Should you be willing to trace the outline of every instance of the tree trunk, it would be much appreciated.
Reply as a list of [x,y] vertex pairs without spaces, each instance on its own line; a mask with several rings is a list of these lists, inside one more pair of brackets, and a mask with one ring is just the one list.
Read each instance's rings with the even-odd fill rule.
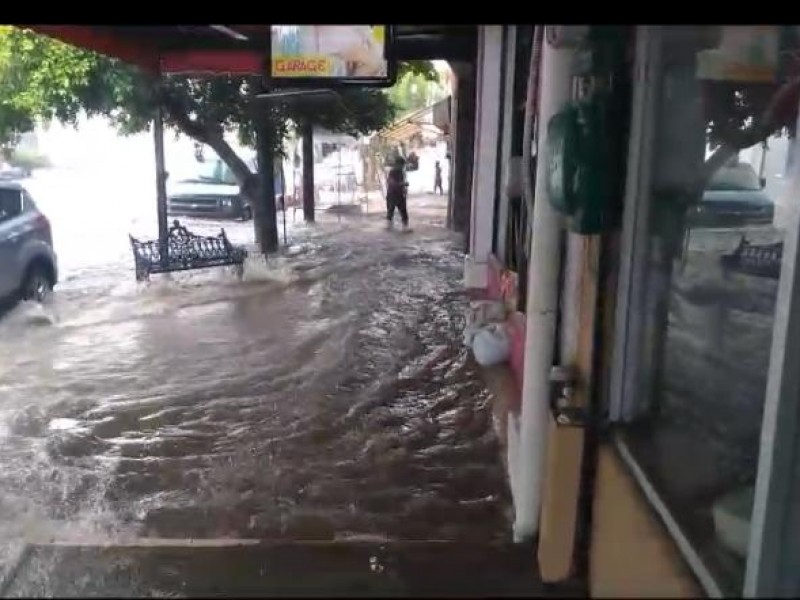
[[315,199],[313,137],[313,126],[308,122],[302,123],[302,154],[303,166],[302,170],[303,184],[303,208],[304,220],[307,222],[315,222]]
[[[224,163],[230,168],[240,187],[240,192],[251,208],[253,216],[256,243],[263,253],[276,251],[278,246],[278,237],[274,189],[273,154],[270,146],[266,163],[262,159],[261,147],[259,151],[259,167],[262,172],[260,176],[252,172],[244,161],[224,139],[223,130],[218,124],[208,124],[192,120],[183,107],[162,90],[159,90],[164,109],[182,132],[201,143],[210,146]],[[270,141],[262,128],[259,132],[260,145],[268,145]],[[264,169],[264,164],[269,164],[270,168]]]
[[277,211],[275,195],[275,164],[271,132],[269,128],[259,124],[257,132],[258,168],[258,192],[253,205],[254,211],[254,224],[257,242],[265,254],[278,251],[279,242],[277,220]]
[[[272,169],[266,169],[269,175],[269,182],[265,181],[263,165],[272,163],[271,151],[265,162],[260,151],[258,163],[260,173],[256,174],[252,173],[247,165],[221,136],[217,139],[209,139],[207,143],[227,165],[231,170],[239,183],[241,196],[246,200],[252,211],[253,219],[255,243],[264,254],[277,251],[278,245],[278,237],[274,191],[274,175]],[[272,190],[271,194],[267,194],[267,190]]]

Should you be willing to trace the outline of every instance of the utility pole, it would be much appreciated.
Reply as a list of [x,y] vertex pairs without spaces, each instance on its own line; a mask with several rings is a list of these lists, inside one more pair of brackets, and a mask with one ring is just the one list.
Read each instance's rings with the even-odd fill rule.
[[303,164],[302,169],[303,191],[303,211],[305,222],[315,222],[315,195],[314,172],[314,159],[313,128],[312,124],[308,121],[304,121],[301,126],[302,142],[302,156]]

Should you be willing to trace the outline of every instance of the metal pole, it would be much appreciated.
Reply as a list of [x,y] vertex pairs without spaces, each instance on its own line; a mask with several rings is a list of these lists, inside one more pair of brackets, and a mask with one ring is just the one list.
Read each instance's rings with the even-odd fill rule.
[[314,151],[313,128],[310,122],[303,121],[301,128],[302,142],[301,140],[302,160],[303,212],[305,222],[315,222],[315,200],[317,195],[314,180]]
[[766,160],[768,149],[769,149],[767,140],[764,140],[762,147],[761,157],[759,171],[759,181],[763,181],[765,177]]
[[156,167],[157,207],[159,238],[159,247],[160,259],[162,263],[166,263],[168,256],[168,223],[166,182],[167,174],[165,169],[163,113],[161,106],[157,105],[155,114],[153,131],[155,151]]
[[336,180],[337,184],[337,221],[341,223],[341,197],[342,175],[341,149],[341,145],[339,145],[338,150],[338,161],[337,176]]
[[[532,231],[527,279],[527,319],[519,449],[520,471],[517,475],[519,499],[515,504],[514,538],[518,541],[532,539],[538,532],[546,463],[545,459],[549,419],[550,371],[553,364],[559,294],[558,282],[561,258],[561,217],[549,203],[546,186],[548,162],[540,159],[537,163],[534,194],[535,202],[526,202],[532,205]],[[570,66],[574,51],[557,49],[544,42],[542,52],[537,121],[544,124],[570,99]],[[546,136],[540,135],[538,142],[537,156],[545,155]],[[523,171],[531,167],[523,161]]]
[[286,216],[286,205],[287,197],[286,180],[282,160],[281,163],[280,175],[281,181],[281,187],[283,202],[282,201],[283,223],[283,229],[284,245],[288,247]]
[[[297,171],[295,164],[295,160],[297,157],[297,151],[296,147],[295,147],[292,159],[292,166],[293,188],[292,196],[293,200],[293,206],[295,206],[297,199]],[[293,207],[293,221],[296,208]]]

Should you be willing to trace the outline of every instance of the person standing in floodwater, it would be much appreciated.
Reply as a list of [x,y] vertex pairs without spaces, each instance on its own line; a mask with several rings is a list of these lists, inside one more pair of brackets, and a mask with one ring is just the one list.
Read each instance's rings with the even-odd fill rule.
[[395,209],[399,211],[404,230],[408,228],[409,219],[407,209],[407,189],[408,185],[405,179],[405,161],[402,157],[398,156],[388,174],[387,179],[387,192],[386,197],[388,226],[392,228]]
[[437,189],[439,194],[439,195],[443,195],[442,175],[442,171],[440,161],[436,159],[435,166],[435,174],[434,189],[434,193],[437,193]]

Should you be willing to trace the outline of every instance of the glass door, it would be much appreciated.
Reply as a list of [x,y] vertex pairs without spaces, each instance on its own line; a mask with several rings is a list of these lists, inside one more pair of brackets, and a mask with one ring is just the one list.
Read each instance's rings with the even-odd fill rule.
[[799,72],[797,28],[784,26],[697,26],[641,27],[638,85],[626,210],[618,338],[612,419],[622,422],[620,442],[657,499],[666,521],[707,591],[713,595],[741,595],[749,550],[765,406],[780,292],[783,287],[786,231],[795,223],[796,190],[785,184],[796,121],[798,97],[791,98],[793,81]]

